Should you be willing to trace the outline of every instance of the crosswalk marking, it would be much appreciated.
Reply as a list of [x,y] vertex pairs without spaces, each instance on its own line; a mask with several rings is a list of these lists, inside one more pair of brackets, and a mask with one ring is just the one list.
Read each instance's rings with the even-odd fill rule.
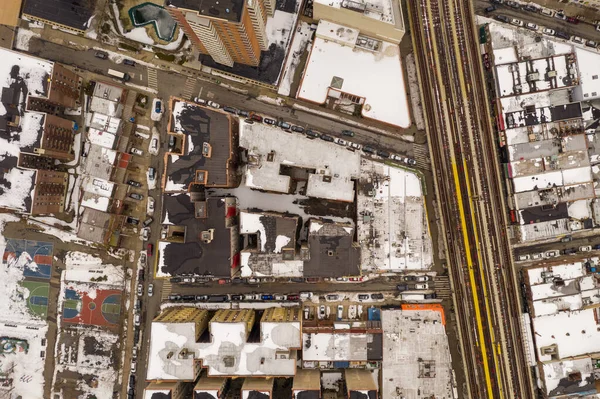
[[169,280],[165,280],[163,283],[162,289],[161,292],[161,301],[165,301],[171,293],[172,291],[172,285],[170,281]]
[[429,152],[426,144],[415,144],[413,148],[414,148],[414,159],[417,161],[417,168],[430,170],[431,166]]
[[184,90],[182,96],[185,99],[191,99],[192,96],[194,92],[197,81],[195,78],[188,76],[187,78],[184,86]]
[[153,68],[148,67],[148,87],[152,88],[156,90],[158,89],[157,74],[157,70]]

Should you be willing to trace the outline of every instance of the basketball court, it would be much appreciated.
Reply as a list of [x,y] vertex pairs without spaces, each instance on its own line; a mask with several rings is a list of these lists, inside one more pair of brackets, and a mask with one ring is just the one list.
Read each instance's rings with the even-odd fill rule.
[[121,298],[122,292],[118,290],[106,290],[96,289],[94,298],[93,299],[84,292],[80,293],[68,288],[65,292],[65,300],[63,304],[63,321],[67,323],[93,325],[114,328],[118,326],[121,309]]
[[29,291],[29,296],[25,299],[27,302],[27,306],[31,313],[38,316],[44,320],[46,319],[47,315],[48,307],[49,283],[43,282],[26,281],[22,281],[21,285]]

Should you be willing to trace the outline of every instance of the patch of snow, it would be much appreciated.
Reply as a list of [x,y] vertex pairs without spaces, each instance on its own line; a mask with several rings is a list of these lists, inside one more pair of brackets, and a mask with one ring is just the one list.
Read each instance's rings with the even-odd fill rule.
[[29,43],[32,37],[42,37],[39,33],[28,30],[21,28],[17,28],[17,34],[15,40],[15,48],[22,51],[29,51]]
[[296,70],[300,62],[301,57],[306,50],[307,46],[310,42],[313,32],[310,28],[310,24],[302,21],[298,24],[298,28],[294,34],[283,71],[283,75],[278,90],[278,94],[286,96],[290,96],[291,86]]

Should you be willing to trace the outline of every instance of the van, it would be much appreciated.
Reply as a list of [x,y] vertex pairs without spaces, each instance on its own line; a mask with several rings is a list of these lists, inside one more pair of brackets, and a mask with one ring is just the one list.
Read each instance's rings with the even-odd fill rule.
[[168,144],[169,151],[172,151],[175,147],[176,143],[176,139],[175,135],[169,135],[169,139]]

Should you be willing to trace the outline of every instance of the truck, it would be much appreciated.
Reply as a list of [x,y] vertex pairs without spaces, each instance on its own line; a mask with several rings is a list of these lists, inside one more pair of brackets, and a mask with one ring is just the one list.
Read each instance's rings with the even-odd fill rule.
[[401,300],[406,301],[421,301],[425,299],[425,294],[423,293],[402,293],[401,296]]
[[130,76],[126,73],[111,69],[108,69],[108,75],[119,79],[126,82],[130,80]]

